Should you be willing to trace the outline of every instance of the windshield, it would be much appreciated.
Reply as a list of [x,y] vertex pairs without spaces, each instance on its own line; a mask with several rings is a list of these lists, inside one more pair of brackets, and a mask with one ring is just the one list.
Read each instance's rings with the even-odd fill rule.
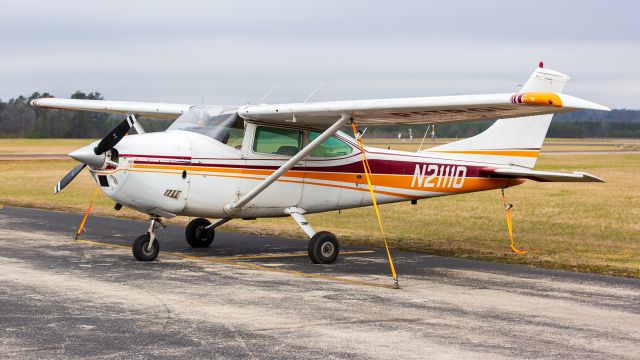
[[244,120],[238,116],[236,111],[227,107],[197,106],[193,106],[179,117],[167,130],[179,130],[195,132],[205,135],[232,147],[237,148],[241,145],[244,133]]

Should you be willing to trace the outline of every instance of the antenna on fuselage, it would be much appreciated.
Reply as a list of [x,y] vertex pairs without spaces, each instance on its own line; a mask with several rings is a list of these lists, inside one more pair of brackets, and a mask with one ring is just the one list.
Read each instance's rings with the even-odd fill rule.
[[418,152],[420,151],[422,147],[431,126],[431,123],[427,128],[424,135],[419,147]]
[[276,83],[268,90],[260,100],[259,103],[264,103],[265,99],[277,88],[278,84]]
[[305,103],[313,97],[325,84],[325,82],[323,82],[319,84],[311,93],[303,102],[304,103]]
[[431,134],[432,142],[435,142],[435,124],[429,124],[426,130],[422,140],[419,147],[418,151],[420,151],[426,138],[429,133],[430,128],[431,130]]

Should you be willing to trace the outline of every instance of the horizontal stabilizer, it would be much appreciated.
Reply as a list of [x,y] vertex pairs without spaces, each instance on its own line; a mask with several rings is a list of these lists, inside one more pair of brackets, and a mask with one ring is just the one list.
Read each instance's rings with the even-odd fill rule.
[[493,169],[492,172],[498,175],[505,175],[528,179],[540,182],[605,182],[605,181],[593,175],[584,172],[562,173],[558,172],[540,171],[525,169],[497,168],[499,169]]

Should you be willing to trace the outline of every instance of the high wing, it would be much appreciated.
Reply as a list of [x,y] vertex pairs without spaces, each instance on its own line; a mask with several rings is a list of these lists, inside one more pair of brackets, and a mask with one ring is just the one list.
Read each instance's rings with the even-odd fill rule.
[[610,110],[607,107],[569,95],[552,92],[527,92],[523,93],[514,93],[407,98],[301,103],[257,105],[246,105],[239,108],[238,113],[242,118],[275,123],[298,123],[302,125],[316,126],[325,128],[333,124],[341,114],[349,115],[360,125],[433,124],[482,120],[490,120],[565,112],[588,109],[601,110]]
[[55,98],[39,98],[31,101],[31,105],[42,108],[56,109],[77,110],[91,111],[118,114],[132,114],[157,118],[161,118],[174,120],[187,110],[193,105],[185,104],[151,103],[141,102],[116,101],[94,100],[67,99]]
[[541,171],[526,169],[499,168],[490,170],[488,171],[500,175],[515,176],[513,177],[528,179],[540,182],[605,182],[605,181],[593,175],[583,172],[564,173],[558,172]]
[[[284,124],[296,123],[301,126],[311,126],[326,129],[343,116],[348,116],[360,125],[438,124],[442,123],[513,118],[589,109],[596,110],[610,110],[607,107],[569,95],[561,93],[564,83],[569,78],[565,75],[548,69],[540,68],[535,70],[523,88],[521,93],[513,93],[382,99],[301,103],[245,105],[237,108],[240,117],[252,120]],[[32,100],[32,105],[45,108],[81,110],[175,119],[193,106],[188,104],[175,104],[47,98]]]

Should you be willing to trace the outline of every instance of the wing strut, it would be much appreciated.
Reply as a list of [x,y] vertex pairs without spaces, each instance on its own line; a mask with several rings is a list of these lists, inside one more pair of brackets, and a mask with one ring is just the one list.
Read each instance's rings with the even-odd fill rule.
[[340,118],[331,126],[324,131],[315,139],[285,163],[273,173],[265,179],[236,202],[230,203],[224,207],[224,211],[230,214],[241,209],[248,203],[282,176],[293,167],[319,145],[337,132],[340,128],[344,126],[351,117],[351,115],[341,114]]

